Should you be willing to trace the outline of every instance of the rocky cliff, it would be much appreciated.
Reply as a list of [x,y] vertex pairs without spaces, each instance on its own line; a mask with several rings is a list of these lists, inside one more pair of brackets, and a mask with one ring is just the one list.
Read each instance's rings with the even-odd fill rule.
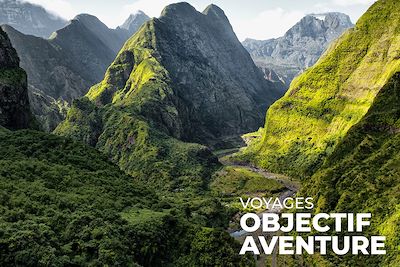
[[65,118],[66,110],[73,99],[83,97],[90,87],[101,80],[107,68],[113,60],[123,44],[130,36],[128,30],[116,30],[110,29],[95,17],[87,14],[81,14],[76,17],[65,27],[53,33],[50,40],[23,34],[7,25],[2,26],[8,34],[21,59],[21,65],[26,71],[28,75],[29,91],[34,113],[45,130],[51,131]]
[[19,59],[17,54],[10,42],[6,33],[0,29],[0,125],[6,128],[14,130],[27,128],[33,124],[33,117],[30,110],[27,87],[27,77],[25,71],[19,67]]
[[40,37],[47,38],[55,31],[64,27],[67,23],[66,21],[47,11],[42,7],[37,5],[31,4],[27,2],[19,0],[0,0],[0,25],[4,24],[8,24],[22,33],[36,36]]
[[273,80],[281,80],[289,87],[291,81],[306,69],[314,65],[329,45],[345,31],[354,26],[348,16],[342,13],[330,12],[332,13],[315,14],[307,15],[295,25],[282,37],[263,41],[250,39],[245,40],[243,44],[250,53],[256,64],[263,70],[266,79]]

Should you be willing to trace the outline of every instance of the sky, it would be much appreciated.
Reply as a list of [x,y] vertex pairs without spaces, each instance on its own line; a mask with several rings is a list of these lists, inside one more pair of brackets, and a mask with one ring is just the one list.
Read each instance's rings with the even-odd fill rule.
[[[224,10],[240,40],[247,38],[263,40],[282,36],[289,29],[304,16],[311,13],[319,13],[331,11],[341,12],[349,14],[354,24],[358,19],[376,0],[186,0],[199,11],[204,10],[208,5],[212,3],[217,5]],[[87,0],[25,0],[28,2],[35,3],[43,6],[50,11],[68,20],[81,13],[88,13],[96,16],[108,26],[114,28],[122,24],[127,17],[138,10],[142,10],[151,17],[158,17],[165,6],[169,4],[179,2],[179,0]]]

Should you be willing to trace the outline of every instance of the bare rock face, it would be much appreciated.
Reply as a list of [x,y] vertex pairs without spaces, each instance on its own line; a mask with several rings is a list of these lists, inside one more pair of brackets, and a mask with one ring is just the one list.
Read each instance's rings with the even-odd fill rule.
[[160,62],[168,71],[173,82],[172,86],[181,100],[177,109],[181,111],[183,129],[181,137],[185,141],[196,142],[212,146],[219,146],[218,142],[226,140],[230,137],[238,136],[246,132],[257,130],[269,105],[282,95],[281,82],[274,83],[264,80],[261,73],[253,63],[250,56],[238,40],[223,10],[214,5],[210,5],[201,13],[197,12],[194,8],[187,4],[178,4],[166,7],[161,16],[155,23],[156,47],[160,55]]
[[19,67],[19,59],[17,54],[10,42],[6,33],[0,29],[0,126],[13,130],[28,128],[33,122],[30,110],[27,86],[27,77],[25,71]]
[[131,14],[128,18],[122,25],[117,28],[117,30],[125,30],[127,31],[129,35],[131,35],[137,32],[142,25],[150,19],[143,11],[138,11],[137,13]]
[[[346,30],[354,26],[348,16],[344,14],[335,12],[329,13],[307,15],[295,25],[282,37],[276,39],[262,40],[264,41],[249,39],[245,40],[243,44],[250,53],[256,64],[263,72],[268,73],[272,71],[276,73],[278,77],[271,77],[273,81],[277,79],[285,82],[287,88],[293,79],[309,67],[313,66],[331,43],[341,35]],[[270,79],[270,76],[266,75],[265,78]]]

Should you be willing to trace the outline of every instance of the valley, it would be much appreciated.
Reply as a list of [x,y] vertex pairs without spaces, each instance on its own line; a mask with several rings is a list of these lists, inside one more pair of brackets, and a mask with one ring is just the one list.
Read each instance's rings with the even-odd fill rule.
[[[229,151],[216,151],[215,154],[220,155],[219,160],[225,167],[238,168],[241,170],[246,170],[254,174],[259,174],[265,179],[264,183],[268,186],[268,190],[264,191],[262,190],[263,186],[257,186],[257,192],[248,195],[252,197],[272,197],[279,198],[280,202],[289,197],[294,197],[300,189],[300,182],[284,175],[271,173],[245,162],[234,162],[234,154],[240,150],[238,149],[233,149]],[[241,213],[234,215],[232,226],[228,230],[229,234],[242,244],[247,235],[253,235],[256,239],[259,235],[263,235],[267,238],[268,242],[272,236],[281,234],[277,232],[265,234],[266,233],[261,233],[261,230],[250,234],[240,228],[237,221]],[[266,266],[277,267],[277,251],[275,249],[272,255],[261,255],[255,257],[257,267],[262,267]],[[275,208],[273,209],[265,209],[256,211],[261,219],[262,213],[274,213],[279,214],[284,210],[281,208]],[[274,193],[270,191],[272,187],[270,181],[275,181],[280,185]],[[234,201],[239,202],[238,198],[243,195],[238,194]]]
[[[0,48],[0,266],[43,266],[226,267],[282,266],[293,267],[324,266],[398,266],[400,262],[400,105],[400,4],[394,0],[377,0],[354,26],[348,15],[337,12],[308,14],[281,37],[264,41],[250,40],[240,42],[225,11],[212,3],[201,12],[186,2],[172,4],[163,8],[160,16],[151,18],[141,11],[135,12],[120,26],[110,28],[94,15],[80,13],[68,22],[47,12],[44,8],[15,0],[4,0],[0,5]],[[309,213],[372,213],[371,226],[362,233],[366,238],[385,235],[387,255],[382,256],[338,255],[329,250],[327,254],[278,255],[277,250],[271,255],[238,254],[246,236],[259,236],[262,232],[248,233],[240,228],[240,216],[253,211],[261,219],[263,214],[297,212],[293,209],[255,207],[243,205],[241,201],[258,199],[261,204],[268,199],[282,200],[296,196],[312,197],[315,205]],[[336,232],[332,230],[326,234],[341,237],[352,231]],[[283,236],[279,231],[265,235],[268,243],[273,235]],[[290,237],[304,234],[289,232]],[[335,222],[327,219],[327,227]]]

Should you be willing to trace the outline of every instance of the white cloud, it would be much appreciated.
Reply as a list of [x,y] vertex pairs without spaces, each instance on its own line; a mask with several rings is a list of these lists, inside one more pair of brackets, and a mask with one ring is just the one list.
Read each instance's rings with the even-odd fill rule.
[[45,9],[63,18],[68,19],[68,20],[73,18],[77,13],[69,2],[64,0],[30,0],[26,2],[28,2],[39,5],[43,6]]
[[314,7],[315,11],[320,12],[330,12],[335,11],[342,12],[349,15],[354,23],[366,12],[371,5],[377,1],[378,0],[331,0],[331,1],[323,3],[316,4]]
[[332,0],[333,4],[339,6],[347,6],[364,5],[369,5],[373,4],[376,0]]
[[301,18],[305,16],[305,12],[301,11],[288,11],[281,8],[276,8],[274,9],[266,10],[260,13],[252,19],[233,21],[232,22],[234,29],[240,40],[244,40],[246,38],[250,38],[263,40],[273,38],[279,37],[285,34],[285,32],[298,22]]

